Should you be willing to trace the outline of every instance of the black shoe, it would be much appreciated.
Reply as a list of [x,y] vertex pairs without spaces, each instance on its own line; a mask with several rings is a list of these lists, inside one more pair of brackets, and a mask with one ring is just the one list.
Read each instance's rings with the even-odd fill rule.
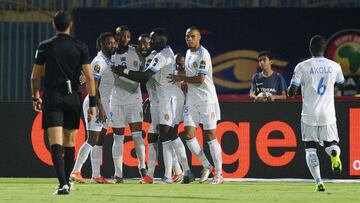
[[53,194],[54,195],[68,195],[70,193],[70,189],[68,185],[64,185],[61,187],[59,186]]
[[147,175],[147,169],[145,168],[141,168],[139,171],[142,179],[143,178]]
[[182,181],[181,184],[188,184],[194,181],[195,180],[194,176],[190,170],[189,171],[185,171],[185,173]]

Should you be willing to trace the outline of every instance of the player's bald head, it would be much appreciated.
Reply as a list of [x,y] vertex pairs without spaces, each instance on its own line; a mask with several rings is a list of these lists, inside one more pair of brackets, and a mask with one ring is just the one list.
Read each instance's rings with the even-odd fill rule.
[[310,40],[309,50],[312,56],[323,56],[325,50],[326,42],[324,37],[320,35],[314,35]]
[[197,49],[200,45],[201,36],[200,31],[197,27],[193,26],[191,27],[190,27],[186,30],[185,39],[189,49],[192,50],[193,50]]

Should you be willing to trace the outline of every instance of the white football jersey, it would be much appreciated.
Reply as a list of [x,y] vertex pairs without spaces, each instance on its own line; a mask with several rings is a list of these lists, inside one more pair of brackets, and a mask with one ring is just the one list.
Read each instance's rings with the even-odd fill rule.
[[208,51],[202,46],[194,52],[187,50],[185,61],[186,76],[191,77],[195,76],[199,74],[205,74],[205,78],[204,82],[200,84],[188,83],[188,91],[186,101],[186,105],[192,104],[190,105],[197,104],[211,104],[218,103],[218,99],[212,77],[212,66],[211,57]]
[[177,97],[183,99],[184,97],[183,93],[179,87],[175,84],[169,83],[169,79],[167,79],[167,76],[174,73],[176,68],[175,63],[175,59],[174,54],[172,50],[168,45],[166,47],[156,54],[150,64],[147,68],[151,70],[156,73],[149,79],[148,83],[153,82],[156,88],[156,94],[159,101],[169,99],[172,97]]
[[301,86],[303,100],[302,111],[302,122],[311,126],[322,126],[332,124],[336,122],[334,102],[334,83],[344,83],[344,77],[340,65],[334,61],[321,57],[314,57],[298,64],[295,68],[292,80],[290,84],[296,86]]
[[[146,83],[146,88],[149,95],[150,104],[152,105],[159,102],[157,101],[159,101],[156,94],[156,87],[155,80],[151,79]],[[144,70],[148,69],[147,68],[150,64],[152,60],[155,56],[156,55],[156,51],[152,51],[146,58],[145,56],[144,63]]]
[[[115,74],[114,75],[115,80],[114,83],[114,87],[111,94],[111,102],[115,102],[115,103],[123,105],[128,104],[132,104],[136,102],[142,101],[142,97],[139,83],[128,79],[124,77],[121,77]],[[112,56],[111,61],[114,62],[115,66],[120,65],[126,65],[128,70],[136,71],[140,71],[140,59],[134,47],[129,47],[125,53],[121,54],[116,53]]]
[[103,102],[109,103],[109,101],[112,89],[114,85],[114,77],[111,68],[112,63],[109,58],[108,59],[104,53],[103,55],[102,51],[98,52],[96,57],[92,60],[91,64],[91,68],[93,71],[94,78],[99,79],[100,81],[99,91],[102,102],[105,103]]

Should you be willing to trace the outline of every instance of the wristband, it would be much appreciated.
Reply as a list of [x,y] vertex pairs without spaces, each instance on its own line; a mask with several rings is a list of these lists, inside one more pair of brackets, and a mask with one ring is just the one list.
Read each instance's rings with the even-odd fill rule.
[[123,71],[123,72],[125,75],[129,75],[130,70],[125,68]]
[[95,107],[96,105],[96,101],[95,96],[89,96],[89,106],[91,107]]

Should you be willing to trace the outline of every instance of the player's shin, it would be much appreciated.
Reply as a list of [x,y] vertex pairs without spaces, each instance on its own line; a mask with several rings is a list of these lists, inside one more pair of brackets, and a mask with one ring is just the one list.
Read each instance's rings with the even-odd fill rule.
[[101,176],[100,168],[102,161],[102,156],[103,146],[94,145],[93,150],[91,152],[91,160],[92,174],[92,178],[97,178]]
[[222,174],[222,156],[221,147],[217,140],[218,139],[215,139],[208,142],[210,150],[211,155],[215,166],[217,176],[221,176]]
[[319,160],[317,154],[317,150],[314,148],[308,148],[306,149],[305,150],[306,162],[311,174],[313,177],[316,183],[318,183],[322,182],[321,176],[320,173],[320,165]]
[[122,178],[123,176],[122,170],[123,168],[123,151],[124,139],[124,135],[118,135],[114,134],[114,140],[112,148],[112,153],[114,164],[115,172],[115,176]]
[[137,131],[139,132],[132,132],[132,139],[134,140],[135,148],[137,156],[139,163],[138,169],[144,169],[146,168],[145,163],[145,146],[144,141],[142,135],[142,131]]

